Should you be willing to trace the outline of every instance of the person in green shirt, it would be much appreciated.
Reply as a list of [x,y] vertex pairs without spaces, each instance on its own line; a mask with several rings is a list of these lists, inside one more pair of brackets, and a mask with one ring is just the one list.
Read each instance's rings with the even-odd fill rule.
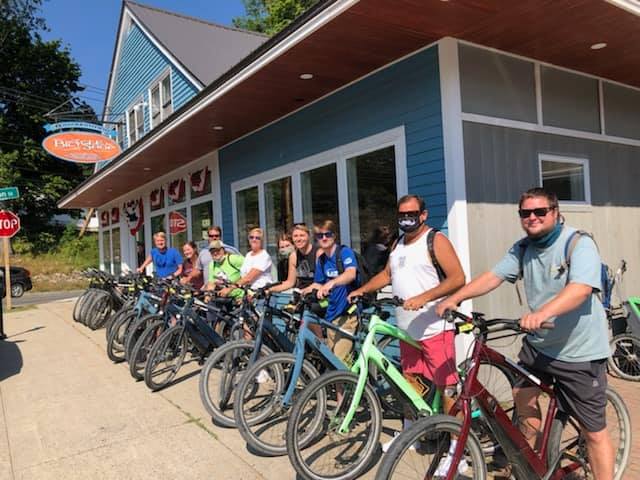
[[237,283],[241,278],[240,269],[244,261],[244,257],[242,255],[230,253],[225,250],[224,246],[220,240],[215,240],[208,244],[212,259],[209,266],[207,290],[217,290],[217,296],[230,297],[235,299],[243,296],[243,290],[235,288],[223,286],[224,282],[230,282]]

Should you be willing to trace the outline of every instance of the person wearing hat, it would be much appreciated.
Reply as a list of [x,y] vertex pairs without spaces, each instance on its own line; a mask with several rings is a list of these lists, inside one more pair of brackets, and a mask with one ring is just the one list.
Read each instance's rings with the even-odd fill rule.
[[[209,264],[208,279],[207,290],[214,290],[220,287],[226,282],[237,283],[241,278],[241,268],[244,262],[244,258],[241,254],[230,253],[226,250],[221,240],[212,240],[209,245],[209,250],[212,260]],[[242,296],[243,291],[239,289],[223,286],[217,293],[218,296],[228,296],[234,298]]]

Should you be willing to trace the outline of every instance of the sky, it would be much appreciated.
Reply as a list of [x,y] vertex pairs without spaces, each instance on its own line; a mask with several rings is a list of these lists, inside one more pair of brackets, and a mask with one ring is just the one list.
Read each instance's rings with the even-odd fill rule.
[[[51,31],[42,33],[45,39],[58,39],[69,48],[72,56],[80,66],[82,72],[81,83],[87,85],[87,90],[81,93],[82,98],[93,107],[99,115],[102,111],[112,59],[122,0],[44,0],[41,14]],[[232,18],[244,14],[242,0],[139,0],[140,3],[226,25],[231,25]]]

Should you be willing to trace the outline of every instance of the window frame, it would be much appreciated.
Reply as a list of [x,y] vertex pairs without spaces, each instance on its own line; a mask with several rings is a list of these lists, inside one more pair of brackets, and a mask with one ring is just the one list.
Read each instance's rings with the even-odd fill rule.
[[[127,140],[129,148],[142,138],[145,134],[144,118],[145,114],[144,110],[145,106],[145,102],[144,95],[137,97],[135,101],[131,103],[125,111]],[[135,109],[136,104],[140,106],[142,118],[142,134],[139,136],[140,125],[138,125],[138,115]],[[134,125],[131,125],[130,116],[132,113]],[[132,132],[135,136],[135,139],[132,138]]]
[[[149,110],[150,128],[154,129],[173,113],[173,84],[172,71],[171,67],[168,67],[150,83],[147,94],[149,99]],[[158,88],[159,94],[159,110],[154,121],[152,94],[155,88]],[[167,78],[169,81],[169,99],[164,99],[163,83]],[[170,104],[170,109],[165,116],[165,106]]]
[[265,184],[289,176],[292,183],[293,217],[294,224],[303,221],[301,181],[301,174],[334,163],[336,164],[338,199],[338,209],[340,221],[340,242],[347,245],[351,245],[351,227],[348,213],[349,207],[347,169],[347,161],[354,157],[391,146],[394,146],[396,178],[396,194],[398,198],[408,193],[407,161],[406,152],[406,141],[404,125],[363,138],[275,168],[247,178],[233,182],[231,186],[232,212],[235,244],[239,243],[239,236],[236,197],[237,192],[258,186],[259,218],[261,228],[266,229],[265,192]]
[[[113,248],[113,230],[118,229],[120,249],[120,272],[124,272],[123,263],[124,265],[123,245],[122,238],[124,229],[123,226],[122,210],[120,213],[120,217],[118,223],[113,223],[111,220],[111,209],[118,206],[116,205],[110,205],[98,210],[97,214],[99,226],[98,235],[99,233],[99,262],[100,270],[107,271],[104,262],[105,258],[104,255],[107,245],[104,244],[104,234],[107,233],[108,241],[108,247],[110,262],[110,268],[107,273],[115,274]],[[109,214],[109,226],[101,226],[100,217],[101,212],[106,210]]]
[[583,167],[583,180],[585,197],[585,201],[563,200],[559,200],[559,206],[580,207],[591,207],[591,200],[590,175],[589,166],[589,159],[584,157],[577,157],[543,153],[538,153],[538,178],[539,186],[543,187],[543,176],[542,161],[559,162],[580,165]]

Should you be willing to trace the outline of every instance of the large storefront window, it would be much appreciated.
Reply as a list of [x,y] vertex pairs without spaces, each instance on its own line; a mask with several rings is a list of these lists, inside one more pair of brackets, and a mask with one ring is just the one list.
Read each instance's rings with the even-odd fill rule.
[[388,245],[392,235],[396,232],[396,201],[397,197],[396,182],[395,152],[393,146],[355,157],[347,159],[347,170],[349,205],[349,217],[351,237],[351,246],[362,254]]
[[159,188],[152,191],[150,195],[150,210],[153,211],[163,209],[165,204],[164,199],[164,188]]
[[266,221],[266,242],[264,246],[268,250],[269,254],[275,257],[278,249],[278,236],[283,232],[289,232],[293,224],[293,208],[291,184],[291,177],[286,177],[278,180],[266,183],[264,188]]
[[107,230],[102,232],[103,252],[103,258],[104,270],[107,272],[111,272],[111,230]]
[[170,246],[175,248],[181,251],[182,247],[187,240],[188,228],[186,214],[186,209],[181,209],[170,212],[169,217]]
[[197,243],[199,249],[206,248],[208,247],[208,230],[213,222],[213,210],[211,202],[206,202],[191,207],[191,218],[192,240]]
[[313,170],[302,172],[301,177],[302,205],[304,222],[311,228],[316,222],[330,219],[335,223],[337,232],[336,233],[339,237],[339,209],[338,202],[337,165],[333,163]]
[[145,239],[144,228],[140,228],[136,233],[135,237],[136,241],[136,263],[137,267],[141,266],[146,258],[146,248]]
[[159,232],[167,232],[165,220],[165,214],[160,214],[162,215],[157,215],[151,218],[151,231],[152,235]]
[[191,190],[190,194],[192,199],[198,198],[211,193],[211,174],[208,168],[206,167],[202,169],[195,172],[190,175],[190,186]]
[[111,233],[112,239],[113,266],[113,275],[120,275],[121,271],[121,261],[122,263],[121,249],[120,228],[113,228]]
[[260,226],[258,196],[258,188],[254,187],[248,189],[236,192],[237,225],[238,247],[243,254],[248,250],[248,233],[250,229]]

